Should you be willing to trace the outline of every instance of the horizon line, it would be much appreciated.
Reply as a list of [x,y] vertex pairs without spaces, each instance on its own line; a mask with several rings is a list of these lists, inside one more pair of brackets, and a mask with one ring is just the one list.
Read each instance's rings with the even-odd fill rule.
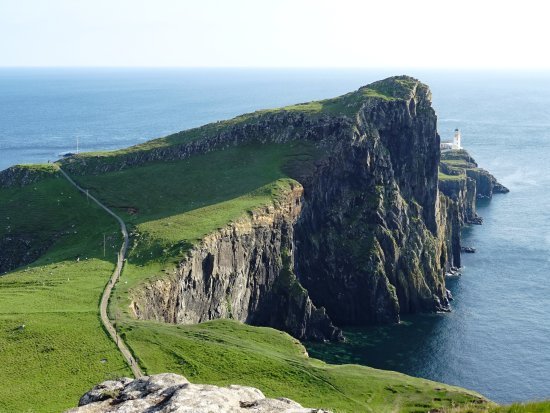
[[391,66],[228,66],[162,66],[106,65],[92,65],[88,66],[84,65],[25,65],[21,66],[15,65],[0,65],[0,70],[11,69],[161,69],[212,70],[221,69],[226,70],[231,69],[274,70],[399,70],[403,71],[412,70],[455,71],[455,72],[466,71],[529,72],[550,72],[550,68],[520,67],[448,67],[444,66],[438,67],[413,67]]

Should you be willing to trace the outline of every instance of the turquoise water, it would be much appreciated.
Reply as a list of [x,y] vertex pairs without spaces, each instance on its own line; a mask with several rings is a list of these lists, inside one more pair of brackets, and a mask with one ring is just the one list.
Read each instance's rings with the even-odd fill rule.
[[[452,313],[408,317],[401,325],[347,330],[348,344],[308,345],[311,354],[329,361],[362,363],[471,388],[499,402],[550,398],[550,195],[547,190],[550,186],[550,74],[536,73],[508,74],[411,71],[432,87],[442,138],[450,137],[455,127],[462,129],[463,144],[482,166],[494,173],[512,191],[479,205],[479,212],[485,219],[484,226],[464,229],[464,244],[477,247],[476,254],[465,254],[463,276],[448,282],[455,299]],[[395,73],[391,71],[339,70],[60,70],[11,70],[0,70],[0,170],[15,163],[44,162],[66,151],[74,151],[78,137],[82,151],[120,148],[169,133],[253,110],[334,96]]]

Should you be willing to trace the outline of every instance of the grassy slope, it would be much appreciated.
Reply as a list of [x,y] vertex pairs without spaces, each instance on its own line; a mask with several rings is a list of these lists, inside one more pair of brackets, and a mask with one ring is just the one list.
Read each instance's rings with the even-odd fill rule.
[[380,412],[401,411],[406,412],[425,411],[429,408],[450,406],[457,403],[471,402],[477,398],[461,389],[400,374],[356,365],[330,365],[305,356],[303,346],[287,334],[273,329],[252,327],[228,320],[219,320],[198,325],[186,326],[165,325],[149,322],[130,322],[124,327],[125,333],[135,352],[140,355],[141,362],[148,374],[169,371],[181,373],[194,382],[209,383],[220,385],[239,384],[258,387],[267,395],[273,397],[289,397],[309,406],[330,408],[336,412]]
[[[114,151],[101,151],[84,153],[71,157],[75,160],[83,161],[88,164],[101,163],[115,163],[119,161],[120,157],[132,153],[146,152],[152,150],[178,145],[218,134],[234,126],[257,123],[276,113],[293,112],[299,112],[312,117],[324,115],[353,117],[365,101],[369,99],[378,99],[386,101],[392,101],[408,97],[417,82],[407,77],[399,77],[394,81],[382,80],[361,88],[356,91],[334,98],[291,105],[281,108],[261,110],[251,113],[241,115],[231,119],[215,122],[199,127],[183,131],[126,148]],[[86,169],[85,164],[81,162],[81,168]],[[62,159],[62,163],[68,161]]]
[[[116,223],[102,211],[85,201],[65,180],[52,178],[22,188],[0,190],[0,235],[31,231],[41,240],[56,236],[57,241],[45,255],[31,265],[0,277],[0,408],[0,412],[57,412],[75,404],[80,396],[92,385],[109,377],[129,374],[127,367],[115,346],[102,330],[98,315],[98,301],[104,286],[114,267],[115,250],[119,247],[121,240]],[[101,246],[104,232],[109,240],[108,259],[103,259]]]
[[466,179],[466,170],[473,170],[478,169],[476,164],[473,161],[469,154],[464,150],[450,150],[442,152],[441,157],[441,164],[439,172],[439,180],[444,181],[457,181]]

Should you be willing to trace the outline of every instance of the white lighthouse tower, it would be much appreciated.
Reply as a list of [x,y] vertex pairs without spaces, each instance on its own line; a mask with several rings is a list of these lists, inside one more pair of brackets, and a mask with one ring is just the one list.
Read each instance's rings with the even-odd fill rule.
[[459,129],[455,129],[453,141],[453,149],[462,149],[461,142],[461,133]]

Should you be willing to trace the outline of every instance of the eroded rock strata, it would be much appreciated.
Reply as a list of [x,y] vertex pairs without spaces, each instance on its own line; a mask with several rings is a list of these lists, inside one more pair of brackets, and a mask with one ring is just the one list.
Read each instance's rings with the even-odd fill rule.
[[294,226],[302,208],[303,187],[296,183],[277,200],[274,205],[259,209],[207,237],[181,262],[172,275],[155,281],[133,292],[132,309],[138,318],[153,319],[167,322],[189,324],[220,318],[231,318],[255,325],[271,326],[286,331],[299,338],[324,339],[341,339],[341,331],[333,325],[323,309],[316,308],[294,274],[294,255],[293,250]]

